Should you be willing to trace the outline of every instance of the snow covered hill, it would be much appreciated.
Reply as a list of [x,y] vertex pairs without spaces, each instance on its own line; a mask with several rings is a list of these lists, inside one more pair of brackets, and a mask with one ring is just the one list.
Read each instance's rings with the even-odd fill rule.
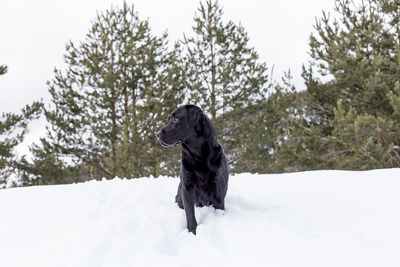
[[174,201],[179,179],[163,177],[155,179],[145,178],[132,180],[120,179],[87,182],[81,184],[8,189],[0,191],[0,267],[91,267],[196,266],[297,266],[313,267],[400,266],[400,168],[362,172],[320,171],[275,175],[263,175],[241,174],[230,177],[230,185],[227,196],[225,214],[208,207],[195,209],[199,225],[195,236],[187,232],[184,211],[179,209]]

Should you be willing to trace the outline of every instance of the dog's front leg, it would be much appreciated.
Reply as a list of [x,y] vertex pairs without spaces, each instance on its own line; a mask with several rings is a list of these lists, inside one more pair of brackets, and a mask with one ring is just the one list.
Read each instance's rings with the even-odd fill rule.
[[182,195],[182,180],[179,184],[176,197],[175,198],[175,202],[178,204],[179,208],[184,209]]
[[193,188],[189,189],[189,190],[183,186],[182,187],[182,191],[183,203],[187,221],[187,229],[191,232],[196,235],[197,222],[196,222],[194,210],[194,192]]

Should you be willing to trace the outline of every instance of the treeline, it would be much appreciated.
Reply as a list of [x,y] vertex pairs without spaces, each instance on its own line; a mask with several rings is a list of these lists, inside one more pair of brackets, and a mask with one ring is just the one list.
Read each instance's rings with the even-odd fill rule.
[[[358,6],[347,0],[335,0],[335,19],[331,19],[328,13],[323,12],[322,17],[316,20],[309,44],[310,61],[302,66],[306,89],[301,91],[292,86],[290,71],[278,82],[272,80],[266,63],[262,62],[254,48],[250,47],[248,34],[242,26],[231,21],[223,22],[223,9],[217,1],[209,0],[201,3],[195,15],[191,33],[185,34],[182,40],[169,45],[167,32],[159,37],[153,34],[147,20],[141,20],[133,7],[127,4],[98,14],[85,38],[79,44],[68,42],[64,56],[67,69],[55,69],[54,76],[48,83],[51,100],[49,104],[35,103],[24,108],[21,115],[6,113],[0,119],[0,184],[12,175],[22,185],[57,184],[119,176],[127,178],[178,174],[180,153],[178,149],[164,149],[157,142],[154,133],[162,127],[169,113],[179,105],[185,103],[197,104],[207,113],[216,127],[227,156],[231,172],[247,172],[270,173],[319,169],[335,169],[362,170],[400,166],[400,0],[371,0]],[[47,135],[31,147],[32,158],[16,158],[12,149],[23,140],[28,121],[38,116],[41,111],[47,121]],[[0,66],[1,75],[7,71],[6,66]]]

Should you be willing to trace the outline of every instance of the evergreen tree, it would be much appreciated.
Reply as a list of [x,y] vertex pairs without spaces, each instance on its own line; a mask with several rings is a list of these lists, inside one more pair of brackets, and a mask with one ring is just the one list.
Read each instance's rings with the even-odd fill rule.
[[222,19],[223,11],[218,1],[208,0],[205,2],[201,2],[198,11],[194,17],[193,36],[189,37],[185,35],[183,41],[186,79],[186,85],[188,89],[188,101],[201,106],[205,112],[209,114],[211,120],[215,126],[222,142],[230,163],[235,164],[240,157],[243,147],[239,141],[249,137],[248,125],[249,121],[242,118],[249,118],[257,112],[252,108],[265,101],[267,90],[269,86],[268,81],[267,68],[265,63],[259,63],[259,57],[255,50],[248,45],[249,37],[243,27],[231,21],[224,23]]
[[5,65],[0,65],[0,75],[2,75],[6,73],[7,71],[7,66]]
[[[276,131],[284,126],[287,109],[292,103],[292,91],[275,84],[273,93],[270,93],[268,99],[256,105],[238,110],[248,122],[246,125],[246,130],[249,134],[244,136],[240,134],[240,130],[237,131],[237,135],[241,138],[238,143],[241,145],[239,152],[240,156],[236,161],[231,172],[236,172],[269,173],[276,172],[275,161],[273,154],[274,146],[277,139]],[[252,110],[251,114],[246,114],[246,109]]]
[[[28,131],[27,127],[29,121],[39,116],[41,110],[42,104],[41,102],[35,102],[30,105],[26,105],[22,110],[21,114],[5,113],[0,114],[0,188],[4,188],[6,186],[7,180],[15,171],[17,159],[14,153],[13,149],[19,144],[23,141],[25,135]],[[8,68],[4,65],[0,67],[0,75],[5,74]]]
[[83,177],[86,173],[83,166],[72,166],[67,164],[60,156],[51,144],[45,139],[41,137],[40,145],[35,144],[29,148],[32,155],[32,160],[27,160],[25,156],[24,156],[16,162],[17,174],[20,179],[20,183],[22,186],[43,185],[49,185],[81,182],[85,180]]
[[[136,177],[152,175],[169,174],[176,166],[166,166],[167,158],[176,157],[176,151],[161,151],[154,134],[161,127],[162,122],[181,100],[181,69],[178,65],[177,50],[168,51],[166,34],[160,37],[152,35],[148,21],[140,20],[133,7],[124,3],[122,8],[113,8],[97,15],[85,40],[78,45],[71,42],[67,44],[64,58],[68,68],[64,71],[56,69],[54,78],[48,83],[51,96],[51,105],[44,111],[49,125],[46,142],[42,142],[42,150],[48,149],[56,158],[67,158],[81,173],[82,177],[76,179],[85,179],[106,177],[111,178],[116,176],[127,177]],[[46,175],[40,173],[34,177],[44,182]],[[42,162],[49,154],[37,153]]]
[[308,67],[304,67],[303,75],[307,86],[305,100],[307,109],[303,117],[293,123],[290,137],[285,143],[288,153],[280,155],[280,159],[288,158],[295,159],[294,170],[330,168],[347,169],[364,169],[388,167],[398,167],[400,163],[399,152],[400,138],[400,128],[396,110],[398,110],[398,84],[400,80],[400,12],[400,1],[384,0],[364,1],[359,7],[348,0],[337,0],[335,9],[340,20],[332,20],[328,14],[324,12],[322,18],[317,20],[315,27],[316,31],[310,38],[310,54],[312,59]]

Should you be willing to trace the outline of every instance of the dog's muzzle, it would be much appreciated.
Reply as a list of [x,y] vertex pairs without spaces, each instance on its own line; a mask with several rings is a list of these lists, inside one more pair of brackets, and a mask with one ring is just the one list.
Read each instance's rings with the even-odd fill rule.
[[180,141],[179,141],[173,144],[168,144],[164,142],[161,138],[161,131],[160,131],[156,133],[157,138],[160,144],[164,147],[174,146],[174,147],[180,144],[182,142]]

